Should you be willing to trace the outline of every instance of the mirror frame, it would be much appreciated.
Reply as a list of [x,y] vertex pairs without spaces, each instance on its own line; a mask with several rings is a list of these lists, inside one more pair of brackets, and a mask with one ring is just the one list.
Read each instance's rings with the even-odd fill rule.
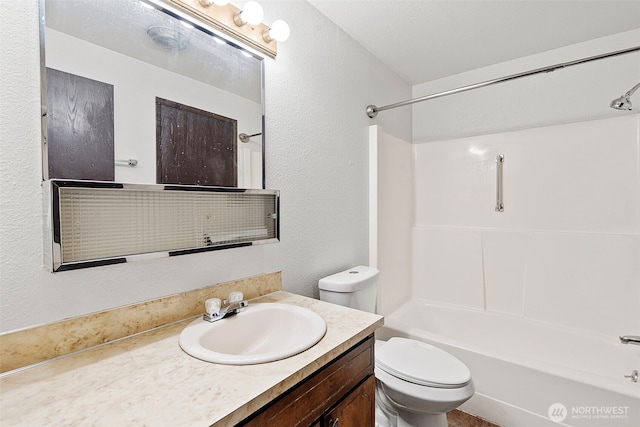
[[[248,30],[239,31],[224,22],[218,22],[216,17],[206,11],[198,13],[197,8],[203,9],[196,0],[143,0],[161,11],[170,15],[177,19],[185,20],[201,31],[213,36],[220,37],[237,49],[246,51],[257,59],[263,61],[261,68],[261,120],[262,178],[262,189],[266,189],[266,171],[265,151],[266,147],[265,124],[265,68],[264,64],[265,56],[275,58],[277,51],[277,41],[266,43],[258,39],[256,34],[262,35],[262,31],[269,28],[265,24],[260,24],[249,29],[248,35],[242,33]],[[46,19],[45,14],[45,0],[38,0],[39,6],[39,29],[40,63],[41,109],[41,150],[42,182],[50,179],[48,171],[47,113],[47,92],[45,36]],[[225,8],[231,11],[240,10],[229,3]],[[195,3],[189,7],[188,2]]]

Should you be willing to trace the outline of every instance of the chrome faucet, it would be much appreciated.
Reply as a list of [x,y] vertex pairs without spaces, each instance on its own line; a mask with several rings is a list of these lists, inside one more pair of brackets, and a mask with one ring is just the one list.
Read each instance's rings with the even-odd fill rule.
[[221,300],[218,298],[210,298],[205,301],[206,312],[202,315],[204,320],[210,322],[214,322],[236,314],[241,312],[249,305],[248,301],[244,300],[242,292],[231,292],[229,296],[229,300],[224,300],[221,305]]

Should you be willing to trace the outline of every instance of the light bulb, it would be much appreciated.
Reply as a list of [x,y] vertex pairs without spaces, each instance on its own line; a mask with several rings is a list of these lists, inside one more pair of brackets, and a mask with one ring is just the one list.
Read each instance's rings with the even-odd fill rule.
[[290,30],[289,26],[285,21],[281,20],[276,20],[272,25],[270,29],[263,34],[263,38],[266,42],[270,42],[274,40],[279,42],[283,42],[288,39],[290,34]]
[[241,26],[247,23],[253,25],[257,25],[261,23],[264,15],[263,9],[256,1],[250,0],[245,4],[243,9],[235,14],[234,19],[236,25]]

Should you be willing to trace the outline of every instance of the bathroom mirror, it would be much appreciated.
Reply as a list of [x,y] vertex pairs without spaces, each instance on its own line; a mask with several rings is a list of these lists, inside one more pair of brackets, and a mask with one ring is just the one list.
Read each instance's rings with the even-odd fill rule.
[[[162,120],[157,106],[159,98],[178,105],[178,110],[202,112],[230,124],[224,138],[232,138],[223,149],[209,149],[236,157],[224,161],[237,167],[236,186],[246,188],[264,188],[264,119],[263,60],[221,35],[212,28],[160,0],[41,0],[41,39],[43,43],[43,179],[92,179],[141,184],[159,184],[158,136]],[[188,118],[184,122],[172,123],[164,127],[165,133],[190,124]],[[191,144],[199,144],[191,129],[187,128],[186,134]],[[99,168],[107,169],[107,179],[93,172]],[[185,167],[183,158],[176,158],[175,168]],[[180,184],[222,185],[214,183],[181,182]],[[218,160],[208,164],[221,164]]]

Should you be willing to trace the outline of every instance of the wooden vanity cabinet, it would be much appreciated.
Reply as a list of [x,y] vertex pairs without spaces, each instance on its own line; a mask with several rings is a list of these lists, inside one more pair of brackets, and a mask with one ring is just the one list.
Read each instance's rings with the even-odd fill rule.
[[374,427],[375,414],[374,339],[371,335],[344,353],[333,361],[239,424],[239,426],[259,427],[272,426],[303,427]]
[[374,426],[375,420],[375,376],[370,376],[354,390],[343,399],[328,413],[323,418],[322,427],[342,427],[349,426],[353,427],[366,426]]

